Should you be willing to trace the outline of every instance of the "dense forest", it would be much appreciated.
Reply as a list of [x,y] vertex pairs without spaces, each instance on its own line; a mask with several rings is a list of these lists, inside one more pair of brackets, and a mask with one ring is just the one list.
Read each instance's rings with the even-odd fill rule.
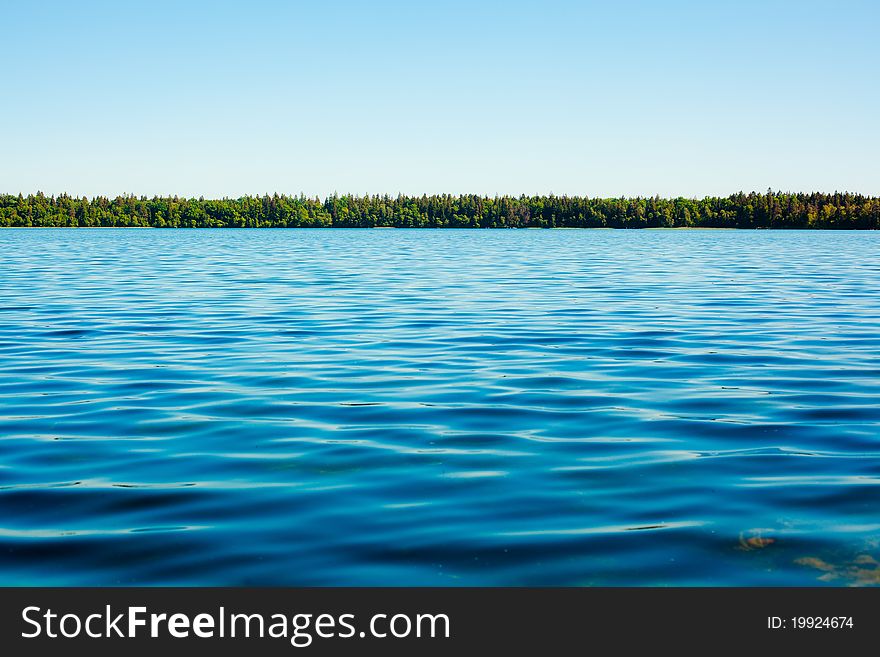
[[765,193],[739,193],[727,197],[685,198],[593,198],[574,196],[512,196],[488,197],[473,195],[391,196],[332,195],[326,199],[279,195],[213,200],[198,198],[119,196],[115,198],[32,195],[0,195],[0,227],[402,227],[459,228],[523,228],[582,227],[635,228],[674,227],[880,229],[880,198],[848,193],[782,193],[769,190]]

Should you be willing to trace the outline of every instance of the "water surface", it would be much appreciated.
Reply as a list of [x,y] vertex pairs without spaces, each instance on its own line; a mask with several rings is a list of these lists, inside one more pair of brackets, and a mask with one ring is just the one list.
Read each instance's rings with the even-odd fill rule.
[[697,231],[209,230],[0,230],[0,584],[369,585],[841,585],[879,583],[880,546],[880,233],[843,232]]

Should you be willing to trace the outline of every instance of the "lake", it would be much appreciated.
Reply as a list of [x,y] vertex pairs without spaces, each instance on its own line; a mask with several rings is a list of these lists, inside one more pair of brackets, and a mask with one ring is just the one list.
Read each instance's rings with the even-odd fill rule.
[[0,231],[0,585],[855,585],[880,582],[880,233],[823,231],[611,230],[265,230],[9,229]]

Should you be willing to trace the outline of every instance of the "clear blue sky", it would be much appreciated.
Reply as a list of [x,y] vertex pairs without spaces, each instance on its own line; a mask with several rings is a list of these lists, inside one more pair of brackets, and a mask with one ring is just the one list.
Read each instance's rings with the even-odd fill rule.
[[3,28],[0,43],[0,192],[68,192],[76,195],[171,194],[213,197],[269,193],[474,193],[701,196],[747,190],[845,190],[880,195],[880,1],[730,1],[398,1],[58,2],[0,0]]

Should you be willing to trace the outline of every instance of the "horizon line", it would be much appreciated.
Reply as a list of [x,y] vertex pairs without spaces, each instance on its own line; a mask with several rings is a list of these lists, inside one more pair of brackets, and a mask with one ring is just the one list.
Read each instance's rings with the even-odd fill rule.
[[26,192],[0,192],[0,197],[17,197],[26,198],[33,197],[85,199],[89,200],[126,198],[147,199],[224,200],[273,197],[316,199],[324,201],[334,198],[371,198],[378,197],[399,198],[448,197],[508,198],[572,198],[601,200],[676,199],[697,200],[730,198],[742,195],[811,195],[816,194],[828,196],[839,195],[848,195],[873,199],[880,199],[880,194],[866,193],[847,189],[830,191],[816,189],[798,191],[768,188],[764,191],[752,190],[739,190],[725,194],[683,195],[640,194],[636,195],[596,195],[576,193],[513,193],[439,192],[428,193],[382,192],[334,192],[326,194],[307,194],[302,191],[296,193],[280,191],[219,196],[178,194],[155,194],[150,195],[127,192],[113,194],[78,195],[69,192],[47,193],[40,190]]

